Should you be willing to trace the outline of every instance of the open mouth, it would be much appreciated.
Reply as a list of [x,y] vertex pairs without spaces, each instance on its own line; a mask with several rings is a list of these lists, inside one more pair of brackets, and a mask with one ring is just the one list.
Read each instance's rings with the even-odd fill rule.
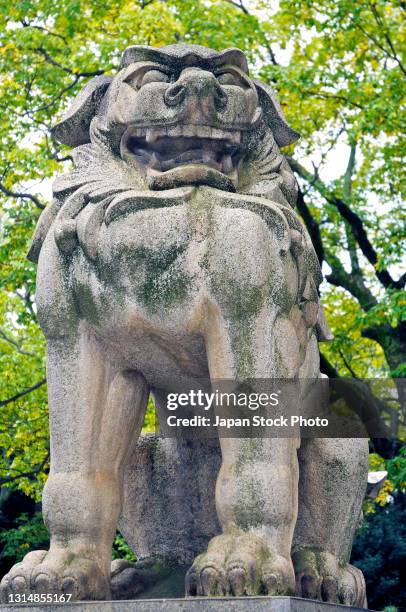
[[186,184],[191,182],[200,183],[207,182],[212,185],[216,180],[216,174],[222,174],[221,182],[226,185],[230,182],[235,185],[237,178],[237,167],[242,156],[241,137],[241,132],[194,125],[178,125],[166,127],[129,128],[123,138],[121,145],[123,155],[134,159],[140,166],[145,167],[148,177],[156,182],[155,188],[160,188],[159,184],[171,182],[175,185]]

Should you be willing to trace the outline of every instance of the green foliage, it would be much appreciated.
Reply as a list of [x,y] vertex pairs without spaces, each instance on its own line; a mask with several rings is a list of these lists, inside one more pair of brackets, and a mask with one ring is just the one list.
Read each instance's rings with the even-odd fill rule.
[[136,561],[137,557],[127,544],[124,538],[120,532],[117,532],[113,545],[112,554],[112,559],[124,559],[128,561]]
[[363,323],[363,312],[354,298],[341,288],[327,285],[323,293],[323,304],[334,338],[331,342],[321,345],[322,353],[327,356],[330,362],[337,370],[340,376],[364,378],[383,377],[388,376],[388,368],[383,349],[373,341],[362,337]]
[[[42,384],[32,392],[2,406],[0,414],[0,486],[14,486],[15,482],[23,492],[39,500],[45,479],[45,475],[48,465],[48,420],[46,386]],[[44,361],[45,343],[43,337],[20,297],[10,292],[3,292],[0,296],[0,369],[1,373],[0,400],[11,398],[45,379],[45,366]]]
[[[41,209],[50,201],[50,179],[72,167],[68,149],[53,141],[49,129],[82,87],[96,74],[114,72],[119,64],[121,51],[130,44],[161,45],[176,42],[200,43],[218,49],[237,45],[248,54],[253,73],[275,87],[290,124],[302,134],[302,140],[286,152],[313,171],[297,172],[311,220],[321,237],[327,282],[322,285],[322,298],[335,340],[322,348],[324,354],[341,376],[373,377],[406,376],[406,356],[400,333],[406,317],[405,294],[398,288],[382,282],[380,272],[389,270],[395,278],[401,266],[405,224],[403,164],[406,152],[404,98],[406,24],[404,3],[397,0],[279,0],[251,0],[239,6],[239,0],[104,0],[15,0],[0,0],[0,117],[2,128],[0,140],[0,431],[0,486],[15,487],[39,501],[49,465],[47,410],[45,376],[45,342],[37,324],[35,305],[35,266],[25,258]],[[388,504],[387,492],[397,493],[405,488],[405,451],[389,460],[371,454],[371,468],[388,470],[388,486],[369,515],[354,547],[354,558],[366,575],[371,607],[381,607],[389,602],[400,607],[403,595],[398,584],[400,561],[405,559],[401,539],[404,522],[404,504]],[[48,537],[40,513],[31,518],[22,514],[14,528],[0,534],[4,559],[19,560],[27,551],[47,546]],[[375,256],[370,256],[351,223],[345,222],[336,200],[343,202],[357,215]],[[134,556],[119,533],[113,547],[113,556],[133,560]],[[155,410],[150,399],[143,431],[155,430]],[[332,157],[339,168],[331,171]]]
[[395,457],[387,460],[372,452],[369,457],[369,463],[371,471],[388,471],[388,479],[392,485],[392,489],[400,493],[406,493],[406,446],[403,446]]
[[384,459],[376,453],[370,453],[369,458],[369,467],[370,471],[387,471],[388,475],[377,497],[373,499],[365,499],[363,506],[363,510],[365,515],[376,512],[378,506],[383,507],[393,502],[393,495],[404,495],[406,491],[406,447],[403,446],[395,457],[390,459]]
[[[3,76],[0,83],[2,135],[0,141],[2,165],[0,172],[0,289],[0,368],[1,374],[0,401],[5,402],[45,378],[45,342],[36,322],[35,303],[35,266],[25,258],[42,207],[47,203],[43,192],[49,193],[49,181],[55,174],[65,172],[71,163],[66,151],[50,138],[49,128],[72,98],[95,73],[112,71],[118,68],[122,49],[131,44],[161,45],[183,39],[219,47],[236,45],[249,51],[255,46],[255,18],[241,18],[241,12],[226,3],[186,2],[130,2],[119,0],[56,3],[50,0],[8,2],[0,0],[0,68]],[[45,384],[35,391],[0,407],[0,486],[16,486],[39,500],[48,465],[48,443],[46,389]],[[151,432],[154,428],[154,412],[150,403],[147,413],[145,427]],[[13,198],[7,192],[31,192],[33,197]]]
[[147,432],[152,433],[155,431],[156,425],[155,420],[156,422],[156,415],[155,408],[152,397],[150,395],[149,399],[143,426],[143,432]]
[[366,582],[368,597],[368,608],[380,610],[389,604],[402,610],[406,599],[406,587],[403,578],[406,559],[406,505],[405,495],[399,494],[386,506],[377,508],[375,513],[367,514],[362,527],[355,540],[353,548],[351,562],[363,571]]
[[1,558],[10,559],[13,563],[21,561],[26,554],[32,550],[47,549],[49,545],[49,535],[46,526],[44,525],[41,512],[37,512],[31,518],[25,513],[20,515],[15,521],[16,526],[8,530],[5,530],[0,533],[0,542],[2,546]]
[[[8,561],[10,565],[21,561],[25,555],[29,552],[40,549],[45,550],[49,548],[49,533],[43,521],[42,512],[36,512],[32,517],[25,513],[20,515],[15,521],[15,526],[7,530],[3,529],[0,533],[0,542],[1,546],[0,561],[4,559]],[[117,531],[115,539],[113,543],[112,556],[113,559],[125,559],[129,561],[136,561],[137,559],[135,555],[126,542],[121,533]]]
[[[48,467],[46,385],[20,396],[45,378],[45,343],[37,324],[35,308],[35,266],[25,258],[41,208],[50,200],[50,183],[55,174],[70,170],[69,149],[53,141],[49,128],[69,105],[73,97],[95,74],[115,72],[119,64],[121,51],[130,44],[161,45],[176,42],[200,43],[219,49],[234,45],[246,51],[255,74],[275,87],[290,124],[302,134],[301,142],[287,152],[316,171],[298,174],[309,212],[320,233],[329,282],[322,285],[322,296],[336,340],[322,350],[341,375],[372,376],[404,375],[406,360],[399,330],[406,311],[404,293],[381,282],[379,272],[400,269],[405,215],[402,201],[405,191],[402,165],[405,155],[404,93],[406,25],[404,3],[394,0],[337,0],[281,0],[278,7],[266,0],[253,0],[246,4],[224,0],[87,0],[16,0],[0,0],[1,139],[0,200],[0,371],[0,486],[17,487],[39,500]],[[367,258],[352,224],[344,221],[335,199],[339,198],[357,215],[377,257]],[[335,160],[346,157],[335,174],[324,168],[333,153]],[[145,424],[147,430],[154,430],[154,412],[150,403]],[[379,327],[379,333],[364,338],[367,329]],[[352,163],[349,147],[355,151]]]

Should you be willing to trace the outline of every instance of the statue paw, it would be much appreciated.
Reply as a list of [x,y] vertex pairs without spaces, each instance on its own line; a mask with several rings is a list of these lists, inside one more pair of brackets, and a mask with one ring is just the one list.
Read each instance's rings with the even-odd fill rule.
[[207,552],[200,555],[196,558],[192,566],[186,574],[185,583],[186,596],[198,596],[202,595],[209,596],[219,596],[227,594],[225,567],[226,558],[231,546],[231,540],[230,536],[222,535],[214,537],[209,543]]
[[11,595],[22,594],[38,594],[66,596],[71,595],[70,601],[81,600],[102,600],[108,598],[110,593],[109,585],[98,564],[89,558],[77,555],[67,550],[57,552],[35,551],[27,554],[21,562],[15,565],[0,583],[0,603],[10,603]]
[[222,596],[226,595],[241,596],[251,596],[267,594],[274,595],[278,594],[282,595],[293,594],[294,590],[294,574],[291,562],[281,556],[273,554],[267,547],[264,541],[250,533],[237,536],[224,535],[213,538],[209,544],[207,552],[197,557],[186,576],[186,596]]
[[302,549],[293,555],[296,577],[296,595],[303,598],[318,599],[328,602],[344,604],[351,606],[366,607],[366,591],[364,578],[362,572],[357,568],[348,564],[344,567],[340,566],[336,558],[330,553],[309,549]]
[[345,568],[341,570],[341,575],[339,583],[339,601],[346,605],[352,606],[367,607],[365,580],[362,571],[358,568],[349,564],[347,564]]

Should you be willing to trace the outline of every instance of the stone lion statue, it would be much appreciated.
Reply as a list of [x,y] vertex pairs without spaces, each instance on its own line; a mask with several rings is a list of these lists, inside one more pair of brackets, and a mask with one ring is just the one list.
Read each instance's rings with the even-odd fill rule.
[[[39,220],[29,257],[38,262],[37,295],[38,318],[46,338],[51,432],[51,468],[43,496],[44,517],[51,536],[50,550],[31,552],[0,583],[3,602],[16,593],[71,593],[76,600],[110,598],[111,547],[122,508],[125,467],[140,434],[150,392],[154,397],[158,414],[165,416],[165,386],[167,379],[317,379],[319,375],[318,341],[331,337],[317,296],[322,274],[309,237],[294,209],[298,186],[280,147],[294,142],[298,136],[287,124],[272,88],[249,77],[246,58],[238,48],[219,52],[196,45],[170,45],[159,49],[139,45],[126,48],[118,74],[91,79],[53,132],[59,141],[73,147],[74,170],[54,181],[54,198]],[[221,438],[222,463],[214,490],[219,531],[201,551],[186,574],[186,595],[295,595],[361,606],[366,606],[363,573],[348,564],[352,541],[359,520],[367,479],[367,441],[363,439],[308,439],[288,438]]]

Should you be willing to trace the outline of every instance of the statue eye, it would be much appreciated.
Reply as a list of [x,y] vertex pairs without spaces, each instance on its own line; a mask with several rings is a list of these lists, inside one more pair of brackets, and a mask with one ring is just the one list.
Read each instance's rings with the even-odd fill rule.
[[146,72],[143,76],[140,82],[139,86],[141,87],[149,83],[158,82],[170,82],[170,75],[166,73],[157,69],[151,69]]
[[218,82],[223,85],[228,85],[241,86],[241,81],[238,77],[238,76],[230,72],[224,72],[220,74],[217,77]]

